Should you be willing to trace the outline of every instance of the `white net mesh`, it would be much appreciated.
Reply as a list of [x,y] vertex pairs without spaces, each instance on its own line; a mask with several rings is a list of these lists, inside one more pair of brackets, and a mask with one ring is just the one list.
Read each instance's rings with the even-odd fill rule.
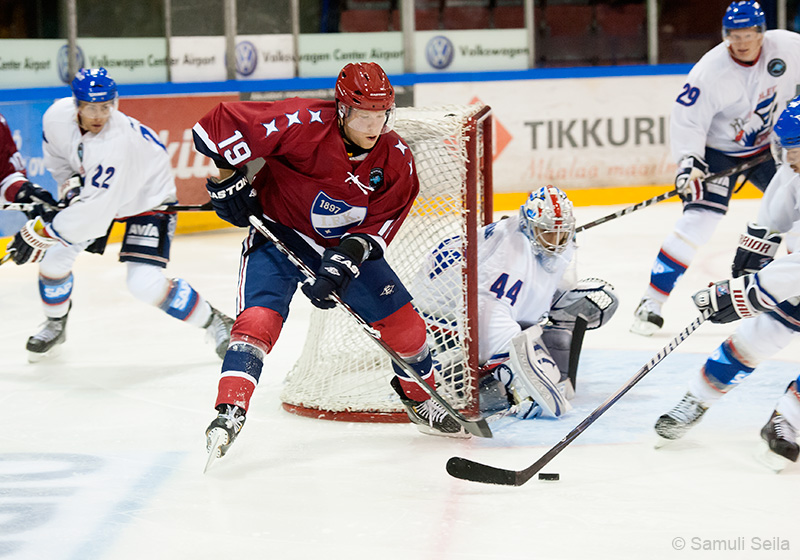
[[[482,128],[473,122],[473,117],[483,109],[482,105],[427,108],[398,108],[395,129],[409,145],[414,155],[420,182],[420,192],[411,211],[386,253],[386,259],[413,295],[412,280],[426,264],[426,255],[444,239],[455,236],[467,239],[467,134],[474,130],[477,137],[476,147],[481,148]],[[389,384],[393,372],[389,357],[346,313],[337,308],[325,311],[314,309],[302,354],[287,377],[281,399],[290,406],[323,412],[377,414],[377,421],[382,414],[404,413],[404,408]],[[469,342],[463,334],[458,344],[448,353],[445,366],[436,374],[440,392],[456,407],[465,408],[471,404],[475,381],[466,365]],[[441,317],[448,315],[459,327],[467,324],[463,304],[465,292],[463,274],[455,274],[452,284],[441,287],[449,293],[440,300],[460,303],[455,310],[440,309]],[[483,174],[478,174],[478,197],[474,204],[482,204]],[[466,261],[459,256],[452,265],[461,271]],[[476,160],[485,161],[481,151]],[[429,339],[437,334],[429,330]],[[456,332],[467,332],[463,327]],[[483,207],[477,207],[478,216]]]

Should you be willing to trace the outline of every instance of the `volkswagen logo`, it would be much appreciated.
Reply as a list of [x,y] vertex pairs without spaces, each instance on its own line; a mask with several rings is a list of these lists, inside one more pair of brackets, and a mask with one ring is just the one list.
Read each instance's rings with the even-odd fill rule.
[[236,45],[235,52],[236,69],[237,73],[243,76],[250,76],[256,69],[258,61],[258,51],[254,44],[248,41],[241,41]]
[[427,62],[436,69],[442,69],[446,68],[452,63],[454,56],[454,48],[452,43],[446,36],[434,36],[427,44],[425,50]]
[[[72,77],[69,73],[69,48],[66,44],[59,48],[57,55],[57,69],[60,80],[65,83],[71,83]],[[76,45],[76,70],[84,67],[85,58],[81,48]]]

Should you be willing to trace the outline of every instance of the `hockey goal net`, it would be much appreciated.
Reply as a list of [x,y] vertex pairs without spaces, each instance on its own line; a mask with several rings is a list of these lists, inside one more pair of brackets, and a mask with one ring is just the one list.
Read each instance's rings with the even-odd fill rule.
[[[478,227],[492,221],[492,132],[490,107],[482,105],[425,108],[398,108],[395,129],[409,145],[414,155],[420,183],[420,192],[407,218],[386,252],[386,258],[413,296],[412,281],[425,264],[428,253],[444,239],[459,236],[465,240],[464,249],[449,266],[459,266],[461,272],[450,285],[442,288],[451,292],[441,299],[461,302],[458,309],[441,309],[441,316],[450,317],[455,329],[444,334],[434,327],[428,329],[428,338],[435,350],[434,357],[446,351],[447,359],[436,360],[442,364],[436,371],[438,390],[454,407],[469,415],[478,414],[477,363],[477,245],[475,241]],[[393,373],[390,358],[346,312],[337,308],[325,311],[313,309],[309,328],[301,355],[288,375],[281,396],[284,409],[297,414],[333,420],[377,422],[403,422],[408,420],[403,407],[389,383]]]

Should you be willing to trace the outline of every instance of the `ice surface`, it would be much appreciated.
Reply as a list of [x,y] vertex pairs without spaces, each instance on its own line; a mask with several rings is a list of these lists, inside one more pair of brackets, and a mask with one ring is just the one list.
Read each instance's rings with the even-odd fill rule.
[[[26,363],[25,342],[43,320],[38,300],[35,265],[0,267],[0,398],[4,428],[0,432],[0,559],[97,560],[272,558],[483,560],[489,559],[791,558],[798,549],[796,504],[800,502],[800,465],[790,465],[778,476],[754,460],[760,430],[781,393],[800,368],[797,342],[760,367],[738,388],[714,406],[685,439],[655,451],[654,420],[681,399],[687,379],[735,326],[705,324],[543,470],[561,473],[560,482],[531,481],[519,488],[486,486],[453,479],[444,472],[447,459],[455,454],[505,468],[522,469],[535,461],[627,380],[696,316],[689,294],[727,275],[738,235],[755,215],[757,201],[737,201],[665,306],[665,331],[647,339],[627,332],[659,245],[679,213],[678,204],[662,203],[580,233],[579,276],[600,276],[615,285],[622,303],[609,325],[586,334],[573,413],[562,419],[494,422],[495,439],[450,440],[421,435],[409,425],[370,425],[326,422],[293,416],[280,409],[278,394],[282,378],[301,349],[310,308],[300,293],[253,399],[244,430],[227,456],[215,462],[205,476],[204,429],[212,419],[220,363],[203,333],[135,301],[125,288],[125,267],[116,262],[117,244],[104,257],[82,254],[75,268],[74,306],[69,320],[67,341],[59,358],[34,365]],[[217,307],[232,314],[241,230],[178,237],[168,273],[185,278]],[[621,207],[576,208],[579,225]],[[791,551],[765,550],[767,544]]]

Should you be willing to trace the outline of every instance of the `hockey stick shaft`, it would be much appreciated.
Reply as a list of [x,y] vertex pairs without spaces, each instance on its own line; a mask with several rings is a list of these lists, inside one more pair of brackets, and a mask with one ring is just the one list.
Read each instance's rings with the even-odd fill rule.
[[[676,196],[678,193],[677,189],[673,189],[649,199],[627,207],[583,225],[576,228],[577,233],[639,210],[662,201]],[[729,176],[735,176],[764,162],[771,158],[771,153],[767,150],[766,152],[756,157],[724,171],[710,175],[703,179],[706,182]]]
[[[418,383],[432,399],[443,407],[463,427],[470,433],[477,436],[491,438],[492,434],[487,422],[483,419],[472,421],[465,418],[424,381],[420,375],[399,356],[381,337],[380,333],[363,320],[357,313],[334,292],[331,296],[334,302],[360,326],[368,336],[386,352],[393,362]],[[315,279],[316,275],[287,245],[265,226],[263,222],[256,216],[250,216],[249,220],[252,226],[274,244],[279,251],[283,254],[309,279]]]
[[[169,212],[192,211],[213,211],[210,201],[201,205],[163,205],[152,209],[151,211]],[[3,203],[0,203],[0,210],[12,210],[24,212],[28,212],[33,210],[37,204],[31,203],[16,203],[7,202]]]
[[581,434],[635,385],[701,325],[711,314],[712,310],[706,310],[665,346],[624,385],[602,403],[568,434],[532,465],[521,471],[508,470],[494,467],[475,462],[461,457],[452,457],[447,464],[447,472],[454,477],[475,482],[514,486],[521,486],[537,473]]

